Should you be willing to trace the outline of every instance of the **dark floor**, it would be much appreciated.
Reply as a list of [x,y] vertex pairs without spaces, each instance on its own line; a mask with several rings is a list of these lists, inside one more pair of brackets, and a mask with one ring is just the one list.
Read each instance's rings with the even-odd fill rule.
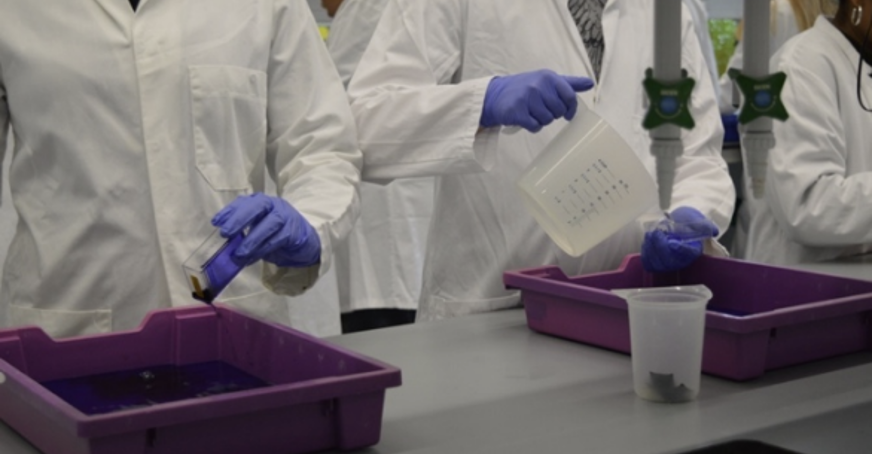
[[372,330],[414,323],[416,315],[416,311],[412,310],[392,309],[370,309],[355,311],[350,313],[342,314],[341,318],[343,334]]

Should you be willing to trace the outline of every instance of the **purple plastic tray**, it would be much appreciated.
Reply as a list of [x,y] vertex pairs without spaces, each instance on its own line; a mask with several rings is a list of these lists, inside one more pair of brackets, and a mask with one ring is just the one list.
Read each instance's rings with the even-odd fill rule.
[[[0,332],[0,418],[46,454],[237,454],[241,453],[274,454],[306,453],[330,449],[352,450],[373,445],[379,441],[385,390],[402,384],[400,370],[288,328],[256,320],[219,305],[220,318],[210,306],[154,311],[136,331],[52,341],[41,329],[30,327]],[[170,364],[182,365],[221,360],[272,384],[264,388],[199,398],[93,416],[85,415],[37,383],[41,382]]]
[[705,373],[735,380],[749,380],[769,370],[872,348],[872,282],[837,277],[728,259],[702,257],[689,268],[677,273],[653,274],[644,271],[638,255],[627,256],[617,271],[569,278],[557,267],[552,266],[504,273],[504,282],[507,287],[521,290],[529,327],[536,331],[627,353],[631,350],[626,302],[609,291],[613,289],[705,284],[713,293],[713,298],[708,305],[702,367]]

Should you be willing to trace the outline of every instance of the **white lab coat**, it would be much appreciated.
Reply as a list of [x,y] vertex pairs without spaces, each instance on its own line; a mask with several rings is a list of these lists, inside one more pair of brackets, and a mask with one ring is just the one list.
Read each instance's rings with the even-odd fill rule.
[[[486,89],[493,76],[547,68],[563,74],[593,75],[586,50],[564,0],[518,1],[494,0],[390,0],[377,30],[348,88],[365,158],[364,177],[382,179],[438,174],[435,207],[429,236],[419,317],[420,321],[495,310],[518,305],[519,293],[503,288],[502,271],[562,262],[567,273],[600,271],[615,268],[626,254],[638,252],[643,234],[639,224],[631,224],[577,260],[562,256],[521,204],[515,183],[522,171],[566,123],[561,119],[537,134],[522,132],[510,136],[495,128],[477,133]],[[606,51],[599,87],[581,97],[625,137],[653,175],[655,162],[649,151],[650,139],[641,125],[645,112],[642,79],[646,68],[652,66],[653,3],[648,0],[609,1],[604,9],[603,24]],[[721,155],[722,128],[711,82],[689,17],[684,19],[683,65],[700,84],[692,99],[697,128],[683,136],[687,154],[678,161],[674,206],[694,205],[725,230],[734,205],[734,190]]]
[[327,41],[328,50],[337,68],[344,85],[347,86],[361,59],[373,34],[388,0],[344,0],[337,11],[330,25],[330,31]]
[[709,17],[706,7],[702,0],[684,0],[685,4],[693,22],[697,38],[700,44],[703,58],[704,58],[717,96],[720,96],[719,75],[717,60],[715,54],[714,47],[708,25]]
[[[862,110],[856,95],[856,73],[859,54],[846,38],[825,17],[819,17],[811,29],[787,43],[773,59],[773,70],[786,72],[788,78],[781,96],[790,115],[789,121],[774,123],[776,146],[770,151],[765,199],[753,205],[749,251],[750,260],[785,265],[806,262],[817,262],[869,252],[872,248],[872,114]],[[867,75],[872,69],[864,64],[863,96],[868,106],[872,104],[872,84]]]
[[[427,234],[433,210],[433,177],[394,180],[386,184],[362,182],[360,188],[361,214],[347,240],[336,245],[335,259],[339,298],[343,313],[366,309],[417,309],[420,294]],[[388,0],[344,0],[331,25],[328,48],[344,83],[348,84],[374,32],[386,4]]]
[[[770,34],[770,56],[774,55],[789,39],[800,33],[794,12],[789,0],[771,0],[775,2],[774,12],[775,16]],[[720,77],[720,108],[723,113],[733,113],[737,111],[734,105],[734,84],[727,71]],[[743,43],[739,42],[736,47],[728,63],[728,70],[731,68],[742,69],[744,64],[744,56]]]
[[37,324],[58,337],[134,328],[153,309],[194,304],[181,265],[212,231],[210,217],[239,195],[263,189],[267,168],[281,192],[316,228],[323,246],[321,265],[303,269],[256,265],[244,270],[219,299],[258,316],[318,334],[337,332],[339,322],[336,309],[327,320],[312,306],[297,308],[289,299],[266,290],[292,295],[305,291],[328,266],[333,243],[346,235],[356,216],[360,153],[355,144],[353,122],[340,81],[321,40],[309,7],[303,0],[143,0],[135,14],[127,1],[113,0],[28,2],[0,0],[0,131],[10,122],[15,139],[10,175],[12,198],[21,220],[8,253],[0,296],[7,325]]

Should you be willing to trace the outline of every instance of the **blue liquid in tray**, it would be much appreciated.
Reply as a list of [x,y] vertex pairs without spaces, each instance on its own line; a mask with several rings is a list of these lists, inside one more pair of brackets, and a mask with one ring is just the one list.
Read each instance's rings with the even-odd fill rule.
[[265,387],[269,384],[226,363],[219,361],[180,366],[166,365],[46,382],[41,384],[46,388],[82,412],[89,415],[102,414],[194,398],[210,396]]

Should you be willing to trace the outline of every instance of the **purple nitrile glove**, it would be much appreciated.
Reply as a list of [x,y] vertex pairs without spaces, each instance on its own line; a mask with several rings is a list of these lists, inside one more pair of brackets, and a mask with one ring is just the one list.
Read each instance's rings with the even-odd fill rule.
[[480,125],[486,128],[498,126],[518,126],[533,132],[537,132],[556,119],[563,117],[571,121],[577,110],[578,101],[576,93],[590,90],[595,84],[590,78],[559,75],[547,69],[507,76],[492,79],[486,91]]
[[700,238],[715,237],[719,234],[719,228],[696,209],[688,207],[679,207],[671,213],[671,219],[677,227],[676,231],[670,232],[657,229],[646,232],[641,251],[641,258],[643,266],[647,272],[668,272],[677,271],[687,267],[703,254],[703,244]]
[[245,239],[233,253],[233,258],[246,266],[262,259],[282,267],[305,267],[314,265],[320,262],[321,254],[320,238],[315,230],[303,216],[283,198],[267,196],[261,192],[246,196],[240,196],[219,212],[212,220],[212,224],[220,229],[221,235],[229,238],[241,232],[246,228],[250,229]]

